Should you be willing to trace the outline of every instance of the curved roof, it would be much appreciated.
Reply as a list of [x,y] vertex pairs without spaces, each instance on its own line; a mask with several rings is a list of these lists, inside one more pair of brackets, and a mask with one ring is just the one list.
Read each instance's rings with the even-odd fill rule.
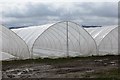
[[30,58],[30,53],[28,47],[24,41],[13,32],[10,30],[1,25],[0,26],[0,45],[1,43],[0,48],[1,54],[4,53],[9,54],[16,57],[20,59],[25,59]]
[[104,37],[108,34],[115,28],[117,27],[115,26],[104,26],[104,27],[90,28],[85,28],[95,40],[98,46],[102,40],[103,38],[104,40]]
[[105,37],[106,38],[103,38],[101,42],[98,47],[99,47],[99,51],[101,55],[104,51],[106,54],[116,54],[114,55],[118,54],[118,27],[116,27],[108,33]]
[[23,39],[27,44],[30,50],[31,50],[32,46],[33,46],[34,42],[38,37],[40,35],[48,28],[54,24],[45,24],[47,25],[37,26],[32,26],[24,28],[12,29],[12,31],[13,31]]
[[[51,24],[42,25],[38,26],[33,26],[25,28],[13,29],[12,30],[16,33],[28,44],[29,48],[33,54],[38,54],[39,52],[40,56],[44,55],[45,56],[56,56],[63,55],[61,56],[66,56],[66,54],[63,53],[66,53],[68,52],[66,52],[67,44],[67,33],[66,31],[68,30],[68,41],[69,55],[73,55],[72,56],[76,54],[79,55],[89,55],[93,54],[91,55],[97,54],[96,51],[96,44],[94,40],[89,34],[86,30],[77,24],[73,22],[63,21],[64,22],[60,22]],[[53,53],[58,53],[56,54]],[[67,28],[68,25],[68,29]],[[62,53],[64,54],[62,55],[62,54]],[[52,53],[54,54],[51,54]]]
[[104,27],[90,28],[85,28],[91,35],[95,40],[97,44],[98,50],[100,55],[111,54],[118,54],[118,27],[116,26],[107,26],[109,27]]

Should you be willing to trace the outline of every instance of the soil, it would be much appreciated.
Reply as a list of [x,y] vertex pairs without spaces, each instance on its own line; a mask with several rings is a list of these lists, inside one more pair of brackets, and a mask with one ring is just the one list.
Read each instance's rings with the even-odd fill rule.
[[[109,71],[109,70],[118,69],[118,58],[117,58],[114,56],[106,56],[108,57],[103,57],[95,58],[97,57],[91,58],[84,58],[86,59],[80,58],[66,59],[60,59],[62,60],[58,59],[52,60],[49,62],[49,60],[42,62],[37,62],[33,61],[28,63],[20,62],[19,61],[19,65],[17,61],[15,62],[17,63],[12,63],[12,61],[10,62],[3,62],[2,73],[2,77],[5,78],[87,78],[85,77],[90,78],[96,78],[99,76],[95,75],[91,75],[94,73],[103,73],[103,75]],[[113,74],[116,75],[112,77],[118,77],[117,74]]]

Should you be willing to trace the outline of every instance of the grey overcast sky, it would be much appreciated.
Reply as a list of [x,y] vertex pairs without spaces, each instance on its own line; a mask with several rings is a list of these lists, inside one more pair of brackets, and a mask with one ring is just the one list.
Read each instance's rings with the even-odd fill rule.
[[2,24],[8,27],[28,26],[31,25],[39,25],[43,24],[56,22],[61,21],[66,21],[64,20],[73,21],[79,23],[81,25],[113,25],[117,25],[118,21],[118,3],[116,2],[49,2],[45,3],[37,2],[27,2],[23,3],[9,3],[1,4],[0,7],[2,7],[2,10],[0,10],[0,15],[2,15],[2,18],[0,18],[0,22],[2,22]]

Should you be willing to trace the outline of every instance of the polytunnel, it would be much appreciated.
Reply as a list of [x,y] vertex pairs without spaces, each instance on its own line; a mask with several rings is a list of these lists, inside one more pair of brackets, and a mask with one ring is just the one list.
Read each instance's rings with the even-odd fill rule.
[[91,35],[95,40],[98,47],[99,55],[113,54],[117,55],[118,53],[118,27],[116,26],[105,26],[107,27],[103,26],[105,27],[90,28],[85,28]]
[[62,21],[64,22],[60,22],[51,24],[42,25],[38,26],[25,27],[27,28],[12,29],[15,33],[19,35],[27,44],[29,48],[30,52],[31,50],[31,55],[33,58],[38,57],[47,57],[52,58],[63,57],[72,56],[70,57],[79,56],[84,56],[97,55],[96,48],[97,47],[95,42],[94,40],[86,30],[79,25],[73,22],[67,21]]
[[0,26],[0,48],[1,56],[0,60],[4,60],[17,59],[26,59],[30,58],[30,54],[29,49],[26,44],[21,38],[17,36],[17,34],[10,30],[1,25]]
[[16,58],[16,57],[8,53],[2,52],[1,53],[0,57],[1,55],[0,60],[0,61],[5,60],[11,60]]

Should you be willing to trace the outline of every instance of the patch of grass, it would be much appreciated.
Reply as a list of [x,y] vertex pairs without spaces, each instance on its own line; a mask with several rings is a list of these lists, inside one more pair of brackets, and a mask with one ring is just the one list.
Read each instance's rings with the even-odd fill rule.
[[87,78],[86,77],[86,76],[98,78],[109,78],[116,79],[120,79],[120,69],[118,68],[116,69],[114,69],[102,71],[89,73],[84,74],[83,77]]
[[23,64],[36,63],[46,63],[51,64],[58,63],[62,63],[75,60],[82,59],[83,59],[83,57],[79,58],[81,57],[70,57],[68,58],[54,58],[56,59],[47,58],[41,59],[43,58],[33,59],[19,60],[3,61],[2,60],[2,65],[6,65],[15,64]]
[[54,58],[56,59],[47,58],[41,59],[43,58],[33,59],[19,60],[3,61],[2,60],[2,65],[8,65],[12,64],[10,65],[17,64],[18,65],[19,64],[23,64],[36,63],[41,63],[54,64],[55,62],[55,64],[59,63],[63,63],[72,61],[77,60],[89,60],[100,59],[109,58],[114,59],[118,59],[119,56],[115,55],[109,55],[101,56],[97,55],[99,56],[83,56],[85,57],[78,56],[74,57],[60,58]]

